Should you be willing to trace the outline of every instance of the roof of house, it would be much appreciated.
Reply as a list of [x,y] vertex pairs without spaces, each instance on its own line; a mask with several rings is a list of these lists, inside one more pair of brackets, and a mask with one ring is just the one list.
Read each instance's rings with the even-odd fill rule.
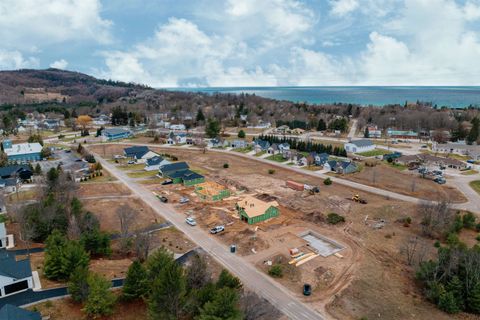
[[271,206],[278,207],[277,201],[272,201],[266,202],[249,195],[247,195],[241,200],[236,203],[237,206],[243,208],[248,217],[252,218],[258,216],[263,215]]
[[355,167],[356,167],[355,163],[354,163],[350,161],[341,161],[340,164],[340,166],[344,169],[350,166],[351,165]]
[[480,152],[480,145],[470,145],[459,143],[448,143],[444,144],[437,144],[436,148],[455,149],[459,150],[478,151]]
[[31,276],[32,274],[30,263],[29,259],[26,259],[17,261],[15,253],[9,252],[5,249],[0,249],[0,275],[11,278],[20,279],[26,278]]
[[263,149],[269,148],[270,144],[268,141],[259,139],[256,139],[254,142],[255,144],[260,146]]
[[161,156],[154,156],[154,157],[147,159],[146,163],[148,167],[149,166],[153,166],[158,165],[164,160]]
[[410,130],[409,131],[405,130],[396,130],[388,129],[387,132],[388,135],[392,135],[407,136],[413,136],[415,137],[419,135],[414,131]]
[[353,144],[358,147],[366,147],[374,145],[372,141],[368,139],[362,139],[358,140],[353,140],[350,142],[348,143]]
[[0,177],[7,177],[12,175],[21,171],[25,171],[26,170],[30,171],[32,170],[28,167],[30,166],[22,165],[11,165],[13,166],[0,167]]
[[419,154],[415,155],[404,155],[398,158],[398,161],[405,162],[405,163],[412,162],[422,161],[423,162],[429,162],[442,163],[448,165],[461,166],[466,165],[461,161],[456,159],[450,158],[438,157],[433,155],[427,154]]
[[148,147],[146,146],[131,146],[133,147],[128,147],[124,149],[124,152],[127,157],[136,157],[134,158],[139,159],[141,158],[150,151]]
[[10,304],[5,304],[0,310],[0,319],[5,320],[41,320],[42,318],[41,314],[40,313],[27,310],[18,307]]
[[0,185],[5,186],[16,186],[18,182],[16,178],[8,178],[6,179],[0,178]]
[[192,180],[203,178],[204,178],[204,176],[190,170],[185,170],[187,171],[183,171],[183,175],[182,179],[187,181]]
[[173,172],[177,171],[186,170],[190,168],[186,162],[175,162],[173,163],[164,165],[160,167],[160,170],[165,173],[169,172]]
[[290,148],[290,144],[286,142],[280,144],[277,146],[284,148]]
[[5,223],[1,222],[3,223],[0,223],[0,238],[5,238],[7,234],[5,226]]
[[41,152],[43,147],[40,143],[36,142],[34,143],[27,143],[13,144],[12,147],[4,150],[7,155],[7,156],[22,155],[24,154],[39,153]]
[[102,133],[110,135],[115,135],[119,134],[130,133],[130,131],[126,129],[120,128],[107,128],[103,130]]

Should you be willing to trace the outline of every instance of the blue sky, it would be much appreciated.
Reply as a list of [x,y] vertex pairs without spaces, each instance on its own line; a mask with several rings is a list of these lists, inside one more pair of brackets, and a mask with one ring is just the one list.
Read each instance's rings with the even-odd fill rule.
[[148,84],[157,87],[198,86],[301,86],[324,85],[480,85],[480,0],[208,0],[146,1],[130,0],[1,0],[0,5],[0,70],[53,67],[83,72],[99,77]]

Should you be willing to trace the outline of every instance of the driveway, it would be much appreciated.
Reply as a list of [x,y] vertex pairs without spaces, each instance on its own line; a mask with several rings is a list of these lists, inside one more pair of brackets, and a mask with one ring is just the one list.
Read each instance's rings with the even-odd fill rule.
[[319,313],[300,301],[285,288],[265,274],[256,269],[253,265],[248,262],[241,257],[231,253],[228,247],[203,230],[197,227],[191,227],[185,223],[185,215],[176,211],[170,204],[164,204],[151,192],[142,185],[137,183],[124,172],[111,163],[108,162],[97,154],[93,153],[103,166],[107,170],[120,181],[124,183],[132,192],[137,195],[159,215],[166,219],[170,222],[204,250],[212,256],[226,268],[238,277],[244,285],[265,298],[277,308],[291,319],[305,320],[320,319],[325,318]]

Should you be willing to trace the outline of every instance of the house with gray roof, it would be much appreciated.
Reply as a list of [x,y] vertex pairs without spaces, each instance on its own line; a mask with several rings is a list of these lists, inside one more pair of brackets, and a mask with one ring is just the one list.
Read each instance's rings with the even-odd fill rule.
[[17,261],[15,253],[7,251],[6,249],[0,249],[0,298],[18,293],[33,288],[33,281],[32,272],[29,258]]
[[158,156],[155,156],[146,160],[144,170],[147,171],[152,171],[159,170],[161,166],[168,165],[166,164],[171,164],[171,162],[167,160],[162,157],[157,155]]
[[270,146],[270,142],[266,141],[267,140],[256,139],[254,142],[254,146],[255,152],[259,152],[263,151],[266,153]]
[[367,139],[361,139],[357,140],[353,140],[344,144],[344,148],[347,152],[352,153],[359,153],[371,151],[375,149],[375,146],[371,140]]
[[136,162],[140,163],[144,163],[149,159],[159,155],[158,154],[152,151],[146,146],[131,146],[133,147],[128,147],[124,149],[124,156]]
[[329,160],[331,161],[327,161],[324,165],[324,168],[330,171],[341,174],[349,174],[358,171],[358,166],[352,161],[343,161]]
[[444,144],[434,143],[432,146],[432,150],[436,152],[445,153],[452,153],[469,156],[471,158],[476,161],[480,160],[480,145],[468,145],[465,143],[460,143],[448,143]]
[[102,140],[105,141],[111,141],[123,139],[132,137],[133,135],[131,131],[126,129],[120,128],[107,128],[102,130]]

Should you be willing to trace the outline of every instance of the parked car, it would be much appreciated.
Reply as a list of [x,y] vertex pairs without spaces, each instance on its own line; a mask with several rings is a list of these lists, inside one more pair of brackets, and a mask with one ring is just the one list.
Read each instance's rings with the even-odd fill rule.
[[210,230],[211,235],[212,234],[216,234],[224,231],[225,229],[223,225],[219,225],[221,226],[216,226]]
[[168,185],[173,183],[174,182],[170,179],[168,179],[164,181],[160,184],[163,185]]
[[69,149],[65,150],[65,153],[71,153],[71,151],[72,150]]
[[441,177],[436,177],[433,181],[439,184],[445,184],[446,182],[445,178]]
[[180,198],[179,203],[183,204],[189,202],[189,199],[185,197],[181,197],[183,198]]
[[304,284],[303,287],[303,295],[308,296],[312,295],[311,294],[312,289],[310,284]]
[[196,220],[194,218],[190,217],[189,217],[185,219],[186,223],[192,226],[196,226]]
[[160,201],[164,203],[167,203],[168,202],[168,198],[167,198],[164,196],[159,196]]
[[135,164],[135,161],[134,160],[130,160],[126,163],[130,165]]

